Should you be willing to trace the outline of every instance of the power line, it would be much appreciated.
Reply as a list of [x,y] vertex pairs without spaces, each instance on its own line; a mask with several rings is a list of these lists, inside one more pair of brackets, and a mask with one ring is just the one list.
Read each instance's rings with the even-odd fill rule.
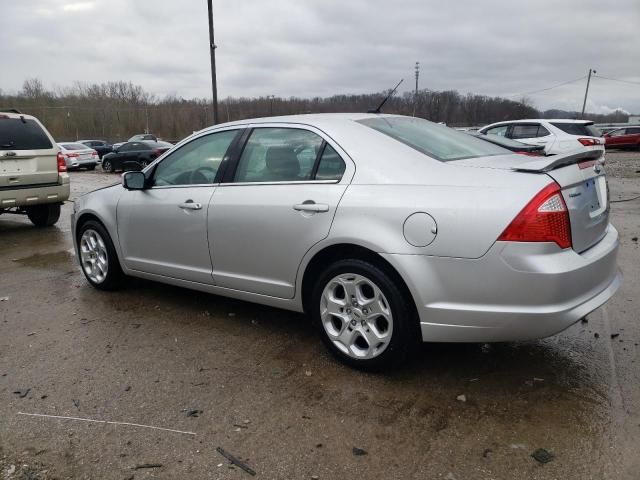
[[571,80],[560,83],[549,87],[537,90],[522,93],[507,95],[504,95],[508,97],[519,96],[524,96],[542,92],[557,88],[562,86],[580,81],[586,78],[586,74],[584,76]]
[[613,78],[607,77],[600,75],[598,75],[593,78],[603,79],[613,81],[636,85],[640,85],[640,82],[637,82],[628,80]]

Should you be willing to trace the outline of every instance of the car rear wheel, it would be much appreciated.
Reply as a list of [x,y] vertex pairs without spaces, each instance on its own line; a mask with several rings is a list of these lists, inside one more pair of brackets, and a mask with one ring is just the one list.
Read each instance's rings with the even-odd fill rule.
[[29,219],[36,227],[45,227],[54,225],[58,220],[60,216],[61,208],[59,204],[49,204],[45,205],[39,205],[27,207],[26,211]]
[[113,168],[112,164],[110,160],[104,160],[102,164],[102,170],[108,173],[112,173],[113,172]]
[[140,164],[143,169],[147,167],[149,163],[147,160],[141,160]]
[[89,165],[87,168],[87,170],[91,171],[95,170],[96,166],[96,164],[92,164],[94,165]]
[[419,344],[419,324],[412,303],[412,299],[407,297],[388,273],[372,263],[357,259],[347,259],[338,261],[331,265],[320,275],[313,289],[311,303],[313,310],[311,314],[314,323],[328,349],[341,360],[354,367],[367,370],[377,370],[397,366],[407,359]]
[[116,252],[111,239],[105,228],[99,223],[95,221],[88,221],[82,225],[78,233],[78,244],[79,258],[82,270],[89,283],[96,288],[104,290],[112,290],[118,288],[121,284],[124,276],[119,263]]

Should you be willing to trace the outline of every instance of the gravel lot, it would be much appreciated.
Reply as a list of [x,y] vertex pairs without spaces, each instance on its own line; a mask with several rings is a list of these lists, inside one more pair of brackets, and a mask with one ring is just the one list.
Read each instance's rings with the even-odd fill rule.
[[[620,265],[625,275],[624,285],[612,301],[560,335],[540,341],[486,345],[425,345],[418,359],[399,371],[383,374],[366,374],[344,367],[327,354],[302,315],[145,281],[131,280],[126,290],[110,293],[96,291],[87,284],[73,256],[69,222],[70,204],[64,206],[63,218],[55,228],[35,230],[24,217],[0,215],[0,478],[15,479],[85,478],[124,479],[156,478],[231,479],[251,478],[249,474],[233,465],[215,449],[220,447],[244,461],[262,479],[402,478],[407,479],[637,479],[640,471],[640,371],[638,367],[640,282],[640,200],[612,204],[612,220],[621,234]],[[609,152],[606,159],[613,201],[640,195],[640,152]],[[73,196],[120,179],[97,171],[71,173]],[[52,415],[138,424],[180,431],[29,416],[20,413]],[[554,456],[536,455],[542,463],[531,456],[541,447]]]

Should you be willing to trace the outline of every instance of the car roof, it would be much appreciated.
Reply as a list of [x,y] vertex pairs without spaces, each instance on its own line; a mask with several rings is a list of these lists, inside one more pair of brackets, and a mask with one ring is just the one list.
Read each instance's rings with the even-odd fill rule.
[[5,111],[0,109],[0,114],[4,117],[19,119],[19,118],[32,119],[36,119],[34,116],[21,113],[17,113],[9,111]]
[[591,124],[594,122],[590,120],[563,119],[519,119],[517,120],[510,120],[495,122],[496,124],[515,123],[543,122],[552,123],[563,123],[586,124]]
[[281,116],[252,118],[223,123],[207,127],[200,132],[235,126],[241,126],[251,124],[266,124],[281,123],[296,124],[319,127],[320,128],[325,127],[338,126],[347,122],[362,120],[369,118],[400,117],[410,118],[403,115],[356,113],[330,113],[289,115]]

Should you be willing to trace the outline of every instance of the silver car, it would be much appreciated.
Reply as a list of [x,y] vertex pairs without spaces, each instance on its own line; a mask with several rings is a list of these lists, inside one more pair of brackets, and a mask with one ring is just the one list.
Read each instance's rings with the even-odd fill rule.
[[607,184],[598,151],[552,157],[526,158],[458,131],[420,119],[380,114],[323,114],[247,120],[214,126],[185,139],[140,172],[125,172],[122,183],[81,196],[75,202],[72,224],[77,254],[87,280],[97,288],[109,290],[122,285],[123,276],[135,276],[308,314],[329,350],[347,363],[362,368],[379,368],[399,363],[421,342],[491,342],[541,338],[560,332],[606,302],[622,283],[617,265],[618,233],[610,223]]

